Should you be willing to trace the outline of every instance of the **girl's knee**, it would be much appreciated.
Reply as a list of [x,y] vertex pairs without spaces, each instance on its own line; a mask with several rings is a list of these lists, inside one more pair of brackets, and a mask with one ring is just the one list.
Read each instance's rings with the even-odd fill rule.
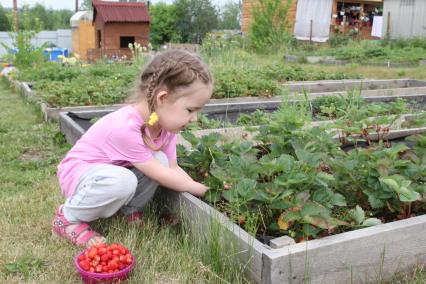
[[131,199],[135,193],[138,182],[136,175],[133,172],[126,168],[122,167],[120,167],[120,168],[116,173],[114,178],[115,180],[115,189],[116,187],[115,193],[116,197],[117,197],[121,199]]

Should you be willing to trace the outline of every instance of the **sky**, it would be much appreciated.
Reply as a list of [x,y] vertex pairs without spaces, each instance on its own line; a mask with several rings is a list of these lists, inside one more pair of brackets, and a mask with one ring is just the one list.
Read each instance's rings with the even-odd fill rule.
[[[31,5],[32,6],[37,3],[39,3],[43,5],[47,8],[58,9],[65,9],[74,10],[75,8],[75,0],[17,0],[18,6],[18,7],[22,7],[22,5],[27,4]],[[13,5],[13,0],[0,0],[1,5],[6,8],[11,8]],[[211,0],[214,5],[220,5],[220,6],[230,1],[234,2],[238,2],[238,0]],[[162,0],[163,2],[167,3],[171,3],[174,1],[172,0]],[[151,2],[155,4],[156,3],[161,1],[159,0],[152,0]],[[80,4],[83,0],[79,0]]]

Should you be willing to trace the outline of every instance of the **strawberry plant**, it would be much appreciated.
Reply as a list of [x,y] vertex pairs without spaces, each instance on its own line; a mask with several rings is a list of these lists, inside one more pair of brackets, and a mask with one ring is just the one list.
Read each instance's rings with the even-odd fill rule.
[[[413,147],[404,144],[381,140],[377,142],[370,141],[363,147],[355,143],[349,151],[342,143],[334,138],[336,125],[306,128],[305,124],[312,118],[307,105],[291,105],[284,103],[279,110],[272,114],[269,123],[258,127],[258,134],[253,141],[238,140],[229,142],[221,141],[219,134],[211,134],[200,139],[187,134],[184,136],[192,143],[192,150],[179,149],[180,164],[197,180],[203,180],[211,188],[204,199],[218,208],[243,227],[258,235],[288,235],[298,240],[304,240],[408,217],[413,215],[426,213],[424,198],[426,190],[425,136],[416,136],[404,142]],[[369,121],[363,109],[353,107],[357,104],[350,104],[350,108],[346,109],[340,125],[348,127],[344,129],[348,134],[361,133]]]

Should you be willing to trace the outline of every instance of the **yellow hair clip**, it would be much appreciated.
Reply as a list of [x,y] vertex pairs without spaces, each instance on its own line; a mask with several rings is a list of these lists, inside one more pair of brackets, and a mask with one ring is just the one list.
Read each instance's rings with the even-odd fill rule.
[[158,116],[156,112],[155,112],[151,113],[151,114],[149,118],[148,125],[151,126],[155,125],[158,121]]

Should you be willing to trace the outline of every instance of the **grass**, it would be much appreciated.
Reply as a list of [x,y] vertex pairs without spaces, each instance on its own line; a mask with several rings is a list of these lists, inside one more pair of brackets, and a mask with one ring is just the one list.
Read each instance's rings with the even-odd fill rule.
[[322,71],[335,73],[340,72],[348,74],[361,74],[363,78],[374,79],[391,79],[406,78],[422,80],[426,80],[426,69],[424,66],[412,67],[388,68],[381,66],[366,66],[358,64],[336,65],[320,65],[306,64],[302,66],[308,70],[317,71],[322,70]]
[[[0,227],[2,227],[0,269],[0,283],[21,283],[25,281],[33,283],[75,283],[79,280],[72,263],[72,259],[81,249],[52,238],[50,224],[56,206],[63,202],[56,176],[56,167],[70,146],[66,144],[58,133],[58,125],[43,122],[32,105],[27,104],[16,94],[8,90],[5,84],[0,84],[0,178],[1,182],[0,199]],[[227,265],[217,266],[223,256],[210,254],[202,243],[194,241],[186,230],[165,225],[161,225],[153,207],[146,211],[146,225],[142,228],[126,224],[119,216],[94,223],[95,228],[107,236],[109,242],[119,242],[129,247],[138,259],[137,265],[129,283],[244,283],[248,282],[236,266]]]
[[[0,89],[0,225],[2,229],[0,268],[0,283],[75,283],[80,280],[73,267],[72,259],[81,249],[55,239],[51,235],[51,221],[55,207],[63,201],[56,178],[56,166],[70,147],[64,141],[56,124],[44,123],[33,106],[25,102],[16,94],[8,90],[7,86],[2,83]],[[204,242],[193,239],[185,228],[161,225],[157,216],[155,205],[146,211],[145,227],[141,227],[126,224],[119,216],[94,223],[95,228],[107,236],[110,242],[119,242],[129,247],[139,261],[128,283],[245,283],[250,282],[241,274],[241,269],[221,254],[219,238],[214,233],[212,240]],[[426,272],[422,266],[410,273],[396,276],[390,283],[426,283]]]
[[328,73],[342,73],[356,77],[356,76],[360,75],[364,78],[379,79],[394,79],[399,78],[422,79],[426,79],[426,69],[424,66],[396,67],[387,68],[383,66],[367,66],[362,64],[354,63],[343,65],[302,64],[289,63],[285,63],[283,57],[285,52],[279,51],[274,54],[265,54],[249,53],[241,49],[237,49],[233,50],[224,50],[212,56],[206,56],[205,58],[210,66],[217,66],[222,69],[225,66],[236,66],[239,68],[250,68],[254,66],[260,66],[271,65],[279,63],[286,65],[294,65],[299,66],[306,70],[315,72],[324,71]]

